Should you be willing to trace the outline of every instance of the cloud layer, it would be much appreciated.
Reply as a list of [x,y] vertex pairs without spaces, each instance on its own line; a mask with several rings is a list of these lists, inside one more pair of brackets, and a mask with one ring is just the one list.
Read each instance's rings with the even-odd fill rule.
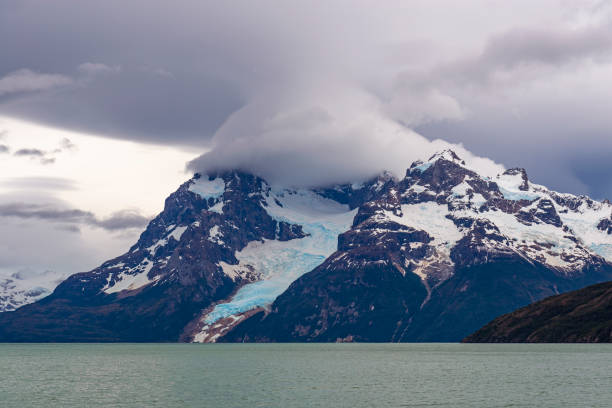
[[54,88],[71,84],[72,80],[66,76],[54,74],[38,73],[32,71],[28,69],[22,69],[9,73],[1,78],[0,79],[0,97],[7,94],[24,93],[48,90]]
[[388,169],[400,177],[414,160],[427,158],[437,151],[449,148],[455,149],[466,160],[486,174],[496,175],[504,169],[490,160],[478,159],[461,146],[449,144],[440,140],[432,142],[392,120],[384,113],[384,107],[377,98],[348,85],[339,87],[337,83],[326,87],[322,93],[310,90],[299,93],[292,98],[260,97],[235,114],[221,127],[212,140],[212,150],[188,164],[193,171],[208,173],[236,168],[253,172],[276,184],[299,186],[317,186],[339,183],[361,181]]
[[[595,151],[610,156],[612,119],[605,108],[612,97],[612,9],[607,1],[544,0],[536,5],[530,1],[384,1],[268,1],[204,2],[185,0],[175,3],[139,0],[85,4],[76,0],[27,0],[0,4],[0,48],[7,51],[0,62],[0,113],[118,138],[209,150],[189,167],[204,170],[238,167],[259,173],[281,184],[315,184],[357,179],[387,168],[399,173],[413,160],[445,145],[436,139],[444,139],[509,166],[526,166],[534,180],[560,190],[603,196],[612,194],[604,176],[612,172],[612,165],[600,159],[596,165],[589,158]],[[19,47],[14,47],[13,38],[21,38]]]
[[79,232],[78,227],[84,225],[101,228],[110,231],[115,231],[134,228],[143,228],[148,223],[149,219],[143,216],[138,212],[134,210],[124,210],[117,212],[106,218],[102,219],[97,218],[92,212],[77,209],[67,208],[63,208],[48,204],[39,204],[19,202],[8,202],[10,203],[0,204],[0,217],[10,217],[28,220],[38,220],[49,221],[59,223],[66,227],[71,227],[70,231]]

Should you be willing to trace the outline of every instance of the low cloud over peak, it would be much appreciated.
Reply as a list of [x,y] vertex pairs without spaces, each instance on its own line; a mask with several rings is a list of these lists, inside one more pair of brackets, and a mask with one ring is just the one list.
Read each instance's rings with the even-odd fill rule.
[[401,177],[413,161],[429,157],[437,151],[449,148],[457,149],[465,159],[486,174],[496,174],[503,171],[503,167],[485,159],[478,159],[460,146],[449,144],[439,140],[433,142],[394,121],[384,111],[384,107],[378,99],[353,87],[340,87],[336,85],[283,98],[282,102],[262,96],[231,116],[214,136],[211,150],[190,163],[189,168],[194,171],[206,173],[237,168],[253,172],[276,184],[299,186],[322,186],[337,183],[360,181],[387,170]]

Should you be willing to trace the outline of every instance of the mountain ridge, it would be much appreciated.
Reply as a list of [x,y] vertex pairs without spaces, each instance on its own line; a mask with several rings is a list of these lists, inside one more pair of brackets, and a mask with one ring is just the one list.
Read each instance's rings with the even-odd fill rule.
[[[576,208],[581,205],[608,213],[610,209],[589,199],[555,193],[529,183],[524,169],[510,169],[498,178],[511,178],[499,183],[482,178],[462,166],[461,160],[452,153],[443,153],[426,161],[413,164],[395,190],[379,202],[370,202],[361,207],[350,230],[339,237],[338,251],[319,267],[295,281],[272,305],[269,312],[258,312],[219,341],[393,341],[458,341],[462,333],[467,334],[476,329],[475,321],[488,321],[504,310],[509,311],[543,297],[582,286],[591,281],[610,279],[610,266],[603,257],[584,247],[568,226],[562,223],[556,207],[567,201]],[[414,276],[420,276],[421,282],[403,290],[411,296],[398,296],[395,307],[391,308],[381,300],[393,286],[400,286]],[[547,232],[526,243],[520,234],[537,226]],[[372,291],[373,283],[368,280],[394,282],[389,289]],[[556,245],[541,239],[555,237]],[[572,223],[572,217],[563,215],[567,222]],[[549,249],[564,247],[560,253]],[[477,288],[476,294],[471,293],[470,287]],[[385,328],[379,325],[387,320]]]
[[[482,177],[452,151],[443,151],[426,160],[413,163],[400,180],[385,172],[364,183],[313,189],[277,189],[255,175],[234,171],[204,176],[196,175],[166,199],[164,211],[153,220],[130,251],[89,272],[73,275],[57,287],[52,295],[15,311],[0,314],[0,341],[16,341],[246,341],[458,341],[498,315],[553,294],[612,279],[612,238],[608,230],[612,206],[583,197],[557,193],[530,182],[524,169],[510,169],[495,178]],[[283,316],[285,323],[273,322]]]

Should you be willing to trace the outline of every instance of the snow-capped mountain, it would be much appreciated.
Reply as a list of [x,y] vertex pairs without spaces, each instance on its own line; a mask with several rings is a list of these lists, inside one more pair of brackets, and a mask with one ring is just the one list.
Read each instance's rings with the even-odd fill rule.
[[608,229],[612,206],[583,197],[557,193],[529,182],[524,169],[511,169],[493,179],[480,176],[451,151],[445,151],[424,162],[414,163],[407,171],[405,178],[388,184],[379,197],[360,206],[351,228],[339,236],[337,251],[311,272],[298,279],[265,311],[260,311],[226,335],[222,341],[457,341],[496,316],[547,296],[591,283],[612,279],[612,238]]
[[612,204],[556,192],[530,182],[524,170],[514,168],[494,178],[483,177],[467,166],[453,151],[444,151],[423,162],[414,162],[400,180],[385,173],[365,183],[317,189],[276,189],[259,177],[237,171],[192,178],[166,200],[164,211],[151,222],[138,241],[126,254],[109,261],[90,272],[73,275],[57,287],[52,295],[13,312],[0,314],[0,340],[141,341],[457,341],[496,316],[546,296],[612,278]]
[[386,174],[360,186],[342,186],[332,190],[307,190],[273,189],[263,179],[241,172],[234,171],[205,177],[195,176],[166,199],[164,211],[151,221],[136,243],[125,254],[104,263],[93,271],[73,275],[60,284],[50,296],[14,312],[0,314],[0,339],[31,340],[43,338],[66,341],[168,341],[193,338],[196,329],[203,333],[208,322],[229,317],[256,307],[269,305],[294,279],[314,268],[336,249],[337,236],[350,227],[357,206],[373,197],[389,178]]
[[52,293],[53,289],[60,283],[67,278],[66,274],[48,270],[43,273],[37,273],[27,270],[22,270],[6,276],[0,276],[0,312],[12,311],[24,305],[38,300]]

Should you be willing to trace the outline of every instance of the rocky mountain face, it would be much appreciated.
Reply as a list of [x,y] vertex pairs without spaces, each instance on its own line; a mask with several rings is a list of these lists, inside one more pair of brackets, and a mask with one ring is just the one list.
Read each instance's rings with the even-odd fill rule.
[[492,179],[481,176],[451,151],[445,151],[424,162],[413,163],[402,180],[385,173],[365,183],[314,189],[275,189],[259,177],[239,172],[193,177],[166,200],[164,211],[153,220],[130,251],[92,271],[71,276],[48,297],[0,316],[0,340],[9,341],[418,341],[458,341],[497,316],[548,296],[612,279],[612,204],[555,192],[529,182],[523,169],[512,169]]
[[599,342],[612,343],[612,282],[606,282],[560,295],[550,297],[508,314],[499,317],[466,338],[463,342],[512,343],[520,342],[522,343]]
[[[167,341],[192,340],[193,332],[204,324],[202,318],[219,302],[226,302],[242,287],[254,282],[258,284],[242,305],[233,305],[231,310],[215,311],[215,316],[225,317],[271,303],[296,277],[312,269],[334,251],[337,235],[349,227],[354,211],[350,207],[356,205],[353,193],[366,199],[374,193],[365,191],[384,178],[358,188],[343,186],[336,191],[273,190],[265,181],[255,176],[235,171],[203,177],[197,175],[167,198],[163,212],[150,223],[137,242],[127,253],[106,262],[92,271],[73,275],[60,284],[51,295],[15,311],[0,314],[0,341]],[[284,274],[276,270],[276,266],[293,264]]]
[[350,230],[340,235],[337,251],[318,267],[295,281],[268,309],[258,312],[224,336],[220,341],[458,341],[478,328],[480,323],[542,298],[593,283],[611,279],[612,240],[601,226],[610,216],[612,208],[608,203],[599,203],[588,198],[556,193],[529,182],[524,169],[512,169],[493,179],[482,177],[470,169],[452,152],[447,151],[433,157],[429,161],[414,163],[408,170],[404,179],[386,185],[380,197],[365,203],[359,208]]

